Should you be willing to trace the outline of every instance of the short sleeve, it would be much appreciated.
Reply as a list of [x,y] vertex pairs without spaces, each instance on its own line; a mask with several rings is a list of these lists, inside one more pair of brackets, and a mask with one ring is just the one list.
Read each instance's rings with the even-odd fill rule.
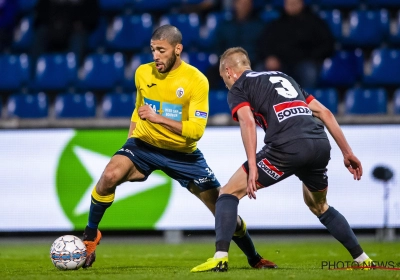
[[301,92],[303,95],[305,99],[307,104],[309,104],[313,99],[314,101],[315,97],[307,92],[302,88],[300,87]]
[[246,106],[250,106],[250,102],[245,94],[241,89],[237,87],[232,87],[228,94],[228,102],[233,120],[238,121],[237,112],[240,108]]

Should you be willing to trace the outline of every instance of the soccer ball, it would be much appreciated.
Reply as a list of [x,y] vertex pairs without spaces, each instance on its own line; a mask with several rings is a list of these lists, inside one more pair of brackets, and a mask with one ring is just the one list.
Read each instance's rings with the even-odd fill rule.
[[78,269],[83,266],[86,259],[87,254],[85,245],[80,238],[72,235],[65,235],[56,239],[51,246],[50,251],[50,258],[55,267],[61,270],[74,270]]

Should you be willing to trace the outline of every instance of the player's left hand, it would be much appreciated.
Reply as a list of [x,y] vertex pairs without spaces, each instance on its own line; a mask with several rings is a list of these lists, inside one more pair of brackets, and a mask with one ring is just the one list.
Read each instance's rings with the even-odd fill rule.
[[153,123],[157,123],[158,117],[161,115],[159,115],[148,105],[144,105],[140,107],[139,106],[138,113],[139,117],[143,120],[147,120]]
[[353,174],[354,181],[355,180],[360,180],[363,173],[362,166],[360,161],[354,154],[350,154],[348,155],[344,155],[344,164],[351,174]]

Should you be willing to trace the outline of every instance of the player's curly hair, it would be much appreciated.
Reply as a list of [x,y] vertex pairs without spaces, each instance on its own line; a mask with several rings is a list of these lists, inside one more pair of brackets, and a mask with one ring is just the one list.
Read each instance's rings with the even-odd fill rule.
[[174,26],[170,25],[164,25],[159,27],[154,31],[152,35],[151,40],[167,40],[170,45],[175,46],[178,44],[181,44],[182,40],[182,34],[178,28]]

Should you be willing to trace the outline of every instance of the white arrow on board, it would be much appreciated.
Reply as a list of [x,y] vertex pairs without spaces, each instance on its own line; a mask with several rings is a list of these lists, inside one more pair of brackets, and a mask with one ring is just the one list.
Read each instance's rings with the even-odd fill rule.
[[[111,158],[78,146],[74,146],[73,150],[92,179],[92,182],[74,210],[74,215],[80,215],[89,212],[91,199],[91,194],[94,187],[100,178],[103,171]],[[167,182],[167,178],[153,173],[145,182],[132,183],[128,182],[122,184],[117,187],[116,194],[114,202],[121,200],[139,193],[159,186]]]

